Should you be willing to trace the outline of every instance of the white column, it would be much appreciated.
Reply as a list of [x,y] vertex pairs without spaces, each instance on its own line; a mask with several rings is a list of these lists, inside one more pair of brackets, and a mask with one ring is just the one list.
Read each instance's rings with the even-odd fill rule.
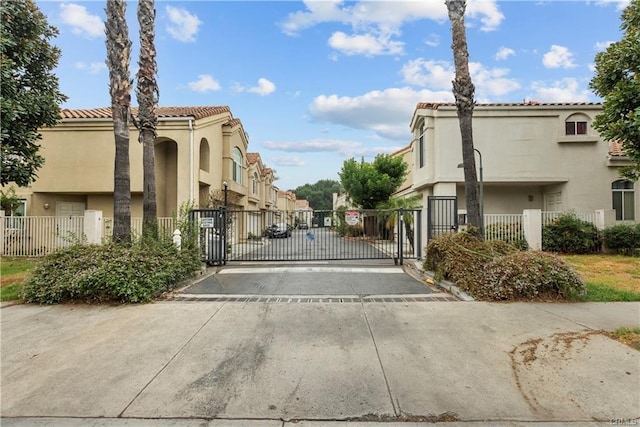
[[527,209],[523,211],[523,229],[525,238],[531,250],[542,250],[542,211],[539,209]]
[[604,209],[595,211],[596,217],[596,226],[598,230],[603,230],[608,227],[612,226],[616,224],[616,211],[612,209]]
[[92,244],[101,244],[103,239],[103,215],[102,211],[98,210],[84,210],[84,233],[87,243]]
[[0,255],[4,255],[5,253],[5,239],[4,234],[6,226],[5,223],[5,214],[4,210],[0,209]]

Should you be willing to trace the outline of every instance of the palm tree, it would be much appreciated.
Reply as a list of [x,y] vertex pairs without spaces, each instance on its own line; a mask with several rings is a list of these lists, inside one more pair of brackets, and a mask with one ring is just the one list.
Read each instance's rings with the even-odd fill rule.
[[378,205],[378,209],[383,209],[390,210],[386,222],[386,226],[388,230],[393,230],[396,224],[399,212],[403,209],[402,219],[405,229],[405,233],[412,250],[414,250],[414,231],[413,227],[414,211],[421,208],[422,197],[418,195],[406,197],[398,197],[390,198],[389,200]]
[[114,242],[127,244],[131,242],[131,203],[130,180],[129,147],[129,130],[128,119],[130,114],[131,82],[129,71],[131,42],[128,36],[128,29],[125,17],[126,9],[126,0],[109,0],[105,10],[108,19],[105,24],[107,59],[109,74],[112,116],[115,140],[114,187],[114,214],[113,237]]
[[140,45],[139,68],[137,75],[137,87],[136,94],[139,107],[138,117],[135,121],[136,126],[139,130],[139,140],[143,145],[143,236],[157,237],[157,208],[155,174],[155,154],[154,149],[156,134],[157,118],[155,112],[155,107],[158,102],[159,93],[156,78],[157,71],[156,52],[154,41],[155,33],[155,17],[154,0],[139,0],[137,13],[140,29]]
[[449,18],[452,25],[452,47],[456,72],[453,84],[453,92],[455,97],[461,135],[464,172],[467,215],[469,223],[479,231],[478,235],[482,238],[483,234],[480,212],[480,206],[478,196],[478,187],[472,131],[472,118],[474,106],[474,93],[475,89],[469,73],[469,58],[464,21],[464,14],[466,7],[466,0],[446,0]]

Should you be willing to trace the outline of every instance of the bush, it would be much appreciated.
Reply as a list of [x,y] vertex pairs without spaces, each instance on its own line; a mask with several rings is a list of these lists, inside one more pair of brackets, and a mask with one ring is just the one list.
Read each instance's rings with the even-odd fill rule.
[[437,280],[445,279],[455,282],[464,289],[468,289],[479,280],[479,274],[484,264],[497,257],[518,250],[512,246],[502,241],[484,241],[479,239],[472,230],[458,233],[447,233],[430,240],[426,249],[426,256],[423,266],[425,270],[433,271]]
[[529,248],[528,242],[526,241],[521,223],[496,223],[487,225],[484,230],[485,238],[489,240],[501,240],[521,250],[525,250]]
[[26,302],[48,304],[72,301],[87,302],[106,302],[139,303],[146,302],[175,286],[200,268],[200,255],[196,248],[184,248],[180,251],[168,240],[156,241],[147,239],[128,246],[111,243],[100,245],[76,245],[65,248],[45,257],[35,269],[23,287],[23,296]]
[[640,248],[640,225],[624,224],[620,224],[606,228],[603,232],[603,244],[609,249],[621,253],[630,255],[633,254],[636,249]]
[[575,299],[585,294],[584,284],[572,269],[561,259],[555,255],[531,251],[521,251],[503,241],[481,241],[472,233],[462,232],[453,234],[446,234],[430,240],[426,250],[426,257],[423,268],[435,272],[436,279],[446,279],[456,283],[461,289],[477,299],[494,301],[532,299]]
[[566,299],[576,299],[582,297],[586,292],[585,285],[574,271],[560,258],[554,255],[536,251],[519,251],[495,259],[485,265],[481,270],[482,284],[471,289],[474,296],[486,300],[521,300],[557,298]]
[[579,219],[574,213],[568,213],[560,216],[551,223],[544,226],[542,233],[542,245],[544,251],[571,254],[581,254],[599,252],[600,241],[597,229],[593,224]]

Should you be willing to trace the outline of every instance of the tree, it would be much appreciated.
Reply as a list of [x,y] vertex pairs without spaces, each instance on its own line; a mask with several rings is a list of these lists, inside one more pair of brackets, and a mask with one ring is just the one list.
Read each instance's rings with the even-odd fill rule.
[[396,224],[400,210],[405,210],[402,214],[402,219],[405,229],[405,233],[413,251],[414,248],[414,238],[413,223],[415,210],[422,208],[422,196],[416,195],[409,197],[394,197],[385,202],[380,203],[378,206],[379,209],[386,209],[390,210],[386,225],[389,230],[393,229]]
[[143,144],[143,236],[157,236],[157,207],[155,173],[155,151],[154,153],[157,123],[155,108],[158,102],[159,93],[156,78],[157,71],[156,52],[154,41],[155,33],[155,17],[154,0],[139,0],[137,13],[140,29],[140,44],[139,67],[137,75],[137,85],[138,117],[135,122],[139,132],[139,142]]
[[42,127],[54,127],[60,119],[60,105],[68,98],[59,91],[58,79],[53,73],[60,56],[60,50],[49,42],[59,33],[56,28],[48,24],[45,16],[38,8],[33,0],[20,1],[5,1],[0,4],[0,65],[1,69],[0,92],[0,149],[1,163],[0,184],[5,185],[13,181],[19,186],[27,186],[37,178],[36,172],[44,163],[44,159],[39,153],[40,147],[37,142],[42,136],[37,130]]
[[126,11],[126,0],[108,0],[106,10],[107,20],[105,26],[106,34],[107,65],[109,72],[111,106],[115,140],[114,189],[114,215],[113,240],[118,243],[129,243],[131,239],[131,203],[129,149],[129,128],[128,121],[130,113],[130,103],[132,82],[129,73],[131,42],[128,35],[128,28],[125,17]]
[[354,158],[344,161],[342,169],[340,174],[342,186],[349,195],[352,201],[364,209],[374,209],[380,203],[388,200],[391,195],[400,187],[407,173],[408,166],[401,157],[394,157],[382,154],[375,157],[373,163],[369,163],[362,161],[359,164]]
[[632,0],[628,7],[623,11],[621,28],[624,32],[622,39],[609,45],[605,51],[595,54],[595,75],[590,83],[590,88],[599,96],[604,97],[603,112],[595,118],[593,126],[606,141],[619,141],[632,162],[632,166],[621,169],[620,174],[632,180],[637,180],[640,176],[640,78],[638,74],[640,70],[640,56],[639,52],[640,38],[640,0]]
[[326,179],[317,181],[315,184],[305,184],[291,191],[296,195],[296,199],[304,199],[309,201],[309,205],[315,210],[333,210],[333,193],[339,193],[341,189],[340,183],[334,180]]
[[455,78],[453,82],[453,93],[455,97],[461,135],[465,185],[465,192],[467,216],[470,225],[476,227],[479,231],[479,237],[483,236],[482,219],[480,215],[480,205],[478,197],[478,187],[472,128],[472,120],[474,105],[474,89],[469,70],[469,58],[464,21],[464,15],[466,7],[466,0],[446,0],[445,3],[448,9],[448,13],[452,26],[452,45],[455,67]]

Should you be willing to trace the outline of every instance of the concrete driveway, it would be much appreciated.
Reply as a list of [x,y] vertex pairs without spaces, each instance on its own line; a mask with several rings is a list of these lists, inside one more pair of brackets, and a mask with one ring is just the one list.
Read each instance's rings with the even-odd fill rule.
[[136,306],[52,306],[19,305],[1,308],[1,410],[2,426],[61,425],[192,425],[330,425],[330,421],[450,421],[513,425],[518,422],[609,424],[609,420],[633,420],[640,417],[640,353],[609,338],[603,331],[623,326],[640,326],[640,303],[559,304],[456,302],[373,302],[311,303],[209,302],[192,300],[162,302]]
[[409,266],[395,266],[390,261],[386,264],[374,263],[355,265],[332,263],[299,264],[291,263],[286,264],[280,263],[249,265],[233,263],[220,269],[217,274],[211,275],[182,291],[184,297],[199,297],[221,295],[290,296],[330,296],[355,298],[373,296],[421,295],[430,298],[455,299],[431,286],[417,274],[412,275]]

